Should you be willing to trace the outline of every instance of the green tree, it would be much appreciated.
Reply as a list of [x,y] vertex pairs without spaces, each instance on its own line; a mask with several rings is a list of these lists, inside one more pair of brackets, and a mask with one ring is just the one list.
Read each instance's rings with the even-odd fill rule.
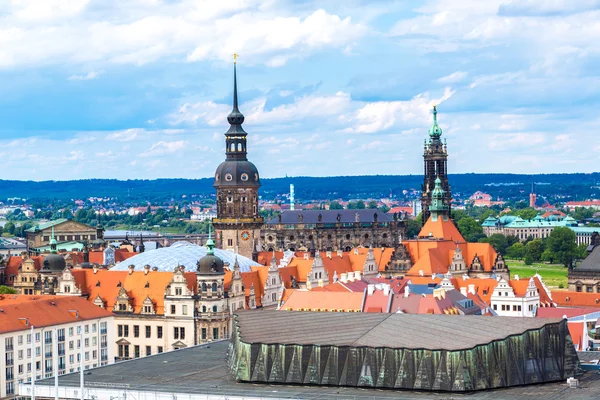
[[578,207],[574,209],[570,214],[571,217],[578,221],[582,221],[586,219],[587,218],[592,218],[595,212],[592,208]]
[[329,203],[329,209],[332,210],[338,210],[343,209],[343,207],[340,203],[336,201],[333,201]]
[[18,292],[17,290],[11,287],[0,285],[0,294],[17,294]]
[[413,238],[417,236],[420,231],[422,227],[421,222],[421,214],[420,214],[414,219],[408,219],[407,222],[407,234],[408,238]]
[[541,239],[535,239],[526,243],[525,248],[525,252],[524,254],[527,261],[528,258],[532,261],[540,261],[544,250],[544,246]]
[[573,261],[577,258],[577,252],[576,235],[572,230],[567,227],[558,227],[553,229],[547,239],[546,244],[547,248],[552,254],[554,260],[559,262],[566,267],[569,267],[573,265]]
[[498,252],[505,255],[508,247],[508,244],[505,236],[497,233],[490,236],[491,237],[481,238],[478,242],[485,243],[490,243],[496,250]]
[[588,254],[587,249],[588,245],[584,243],[581,243],[577,248],[576,259],[581,260],[587,257]]
[[8,234],[13,235],[15,234],[15,230],[16,228],[14,223],[12,222],[7,222],[4,227],[4,232],[5,230]]
[[389,208],[386,204],[382,205],[379,209],[382,213],[388,213],[390,210],[390,206]]
[[524,256],[525,250],[525,246],[523,243],[517,242],[508,247],[506,255],[508,258],[515,259],[522,259]]
[[363,200],[358,200],[356,203],[356,208],[359,209],[365,209],[366,207],[366,206]]
[[472,217],[464,217],[459,220],[457,224],[459,230],[464,237],[468,242],[476,242],[485,237],[483,230],[480,224]]
[[377,202],[372,200],[368,202],[367,207],[367,208],[372,209],[376,209],[378,208],[377,203]]
[[529,207],[517,211],[516,214],[520,217],[525,220],[530,220],[537,216],[538,212],[534,209]]

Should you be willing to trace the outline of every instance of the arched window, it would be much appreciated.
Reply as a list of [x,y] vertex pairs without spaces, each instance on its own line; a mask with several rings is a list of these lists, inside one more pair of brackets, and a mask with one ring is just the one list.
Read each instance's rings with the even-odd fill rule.
[[238,143],[238,151],[242,151],[242,144],[240,143]]
[[202,312],[205,313],[207,312],[207,308],[204,304],[204,306],[202,306]]
[[213,283],[212,286],[212,291],[215,292],[217,291],[217,283]]
[[213,306],[213,312],[217,312],[217,306],[215,306],[217,305]]
[[205,291],[203,292],[207,291],[207,285],[204,281],[202,284],[202,291]]
[[230,151],[235,152],[235,143],[232,143],[230,147]]

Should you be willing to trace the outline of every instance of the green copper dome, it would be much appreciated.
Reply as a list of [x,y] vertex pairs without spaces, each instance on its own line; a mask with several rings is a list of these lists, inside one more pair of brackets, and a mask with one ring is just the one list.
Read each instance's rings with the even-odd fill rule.
[[429,130],[429,134],[431,138],[439,138],[442,134],[442,130],[439,126],[437,122],[437,110],[435,105],[434,104],[433,111],[433,124],[431,128]]

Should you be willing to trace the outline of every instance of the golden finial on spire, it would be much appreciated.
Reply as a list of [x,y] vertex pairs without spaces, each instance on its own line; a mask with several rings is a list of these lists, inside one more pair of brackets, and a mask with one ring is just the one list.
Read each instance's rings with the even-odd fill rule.
[[236,53],[233,54],[234,64],[236,64],[238,56],[240,56]]

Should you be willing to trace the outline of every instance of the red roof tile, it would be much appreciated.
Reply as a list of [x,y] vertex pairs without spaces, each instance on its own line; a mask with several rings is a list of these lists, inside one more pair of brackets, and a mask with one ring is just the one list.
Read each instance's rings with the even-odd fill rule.
[[77,321],[76,317],[69,310],[78,310],[80,320],[88,320],[109,317],[113,314],[94,305],[81,297],[73,296],[42,296],[0,295],[0,333],[18,331],[28,329],[19,318],[26,317],[29,319],[29,323],[36,328],[69,323]]

